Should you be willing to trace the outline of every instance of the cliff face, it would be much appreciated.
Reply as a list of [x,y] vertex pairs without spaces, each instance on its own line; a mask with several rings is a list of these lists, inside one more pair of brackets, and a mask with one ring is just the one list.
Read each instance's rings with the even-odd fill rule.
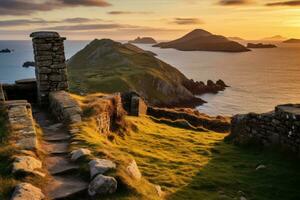
[[234,41],[232,41],[223,36],[218,35],[214,35],[204,30],[200,29],[196,29],[182,37],[178,39],[168,42],[164,42],[154,45],[155,47],[168,48],[172,48],[183,51],[213,51],[234,52],[241,52],[250,51],[246,47]]

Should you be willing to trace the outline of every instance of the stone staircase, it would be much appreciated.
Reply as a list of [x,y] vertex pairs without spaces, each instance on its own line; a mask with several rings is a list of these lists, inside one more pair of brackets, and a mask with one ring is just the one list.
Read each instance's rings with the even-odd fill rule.
[[70,136],[68,132],[61,123],[57,123],[50,118],[47,113],[40,110],[36,109],[33,113],[34,118],[41,128],[43,133],[41,145],[41,149],[45,152],[46,155],[43,161],[43,164],[47,171],[49,172],[50,176],[47,180],[46,187],[43,189],[46,197],[50,199],[65,199],[69,198],[76,199],[78,198],[71,198],[81,193],[85,193],[88,187],[88,183],[83,180],[79,177],[78,172],[79,166],[71,162],[69,154],[69,148]]

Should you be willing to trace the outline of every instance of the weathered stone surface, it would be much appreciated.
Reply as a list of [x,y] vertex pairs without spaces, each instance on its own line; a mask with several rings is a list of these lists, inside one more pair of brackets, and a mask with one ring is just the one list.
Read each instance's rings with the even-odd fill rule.
[[106,176],[100,174],[96,176],[89,185],[88,190],[89,195],[92,196],[104,194],[110,194],[114,193],[117,189],[117,183],[116,179],[112,177]]
[[137,180],[141,179],[142,176],[137,165],[135,160],[132,160],[129,164],[126,169],[127,169],[127,173],[133,178]]
[[38,188],[28,183],[21,183],[17,185],[13,193],[11,200],[41,200],[45,198],[44,194],[42,193],[41,189]]
[[116,168],[116,164],[110,160],[104,159],[95,159],[89,162],[90,170],[90,174],[92,178],[96,175],[99,174],[103,174],[110,170],[111,170]]
[[56,37],[60,37],[58,33],[56,32],[41,31],[39,32],[35,32],[30,34],[30,37],[35,38],[47,38],[51,37],[49,38]]
[[22,172],[35,174],[44,177],[42,176],[46,176],[44,174],[37,171],[37,169],[41,169],[42,168],[42,164],[41,161],[33,157],[29,156],[16,156],[14,161],[13,164],[12,171],[13,173]]
[[91,155],[91,151],[89,149],[81,148],[76,150],[75,150],[71,152],[71,160],[74,161],[75,161],[83,157],[85,157]]
[[231,133],[228,138],[235,142],[235,143],[242,144],[256,143],[257,145],[266,146],[274,145],[286,150],[293,152],[300,155],[300,122],[299,124],[300,116],[300,104],[288,104],[286,105],[280,105],[275,108],[275,111],[261,114],[251,113],[244,115],[237,115],[232,118]]
[[51,110],[52,112],[58,119],[68,123],[74,123],[81,122],[81,115],[82,111],[80,107],[76,101],[70,96],[70,94],[64,91],[58,91],[54,92],[51,92],[49,98]]

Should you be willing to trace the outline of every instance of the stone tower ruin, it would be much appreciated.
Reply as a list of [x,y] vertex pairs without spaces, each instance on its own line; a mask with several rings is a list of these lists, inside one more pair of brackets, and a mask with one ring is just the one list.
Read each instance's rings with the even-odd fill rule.
[[35,71],[37,83],[37,91],[38,103],[43,106],[48,104],[49,98],[49,93],[53,91],[58,91],[63,90],[68,91],[67,68],[66,69],[64,46],[64,41],[66,38],[62,37],[56,32],[35,32],[30,35],[31,39],[32,37],[33,44],[35,64]]

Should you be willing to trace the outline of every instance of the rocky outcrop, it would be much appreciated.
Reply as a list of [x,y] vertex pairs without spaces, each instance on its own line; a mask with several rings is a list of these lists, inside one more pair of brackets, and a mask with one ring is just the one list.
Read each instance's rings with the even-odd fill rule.
[[40,171],[37,171],[42,169],[42,162],[39,160],[31,156],[16,156],[14,161],[13,163],[12,172],[15,173],[25,173],[34,174],[43,177],[45,177],[45,174]]
[[126,169],[128,174],[133,178],[137,180],[140,180],[142,176],[141,173],[142,172],[140,172],[135,160],[133,158],[129,164]]
[[157,43],[153,38],[149,37],[138,37],[136,39],[129,41],[129,43],[133,43],[148,44],[153,44]]
[[80,107],[76,101],[70,96],[70,94],[64,91],[59,91],[55,92],[51,92],[49,96],[50,108],[55,117],[56,115],[57,119],[64,121],[62,122],[72,123],[81,122],[81,115],[82,111]]
[[248,43],[247,46],[247,48],[276,48],[277,46],[272,44],[268,44],[258,43],[256,44],[252,43]]
[[114,193],[117,189],[117,182],[115,178],[109,176],[105,176],[100,174],[93,179],[89,186],[88,191],[89,195],[92,196],[104,194],[110,194]]
[[38,188],[28,183],[21,183],[16,186],[12,196],[11,200],[41,200],[45,198],[44,194],[42,193],[41,189]]
[[5,48],[7,49],[4,49],[0,50],[0,53],[11,53],[12,51],[12,50]]
[[22,67],[28,68],[29,67],[35,67],[35,62],[33,61],[27,61],[23,63]]
[[231,127],[231,133],[227,138],[237,144],[250,144],[254,143],[258,145],[265,146],[271,146],[269,145],[279,146],[284,149],[295,153],[300,155],[300,133],[299,135],[300,125],[299,121],[300,119],[300,105],[286,104],[288,105],[280,105],[275,108],[275,111],[261,114],[251,113],[243,115],[237,115],[232,118]]
[[223,80],[218,80],[215,84],[213,81],[209,80],[208,79],[207,84],[204,83],[200,81],[201,82],[196,81],[196,82],[192,79],[190,80],[184,81],[183,84],[185,87],[195,95],[201,95],[207,93],[217,93],[217,92],[225,90],[227,86]]
[[204,30],[200,29],[196,29],[191,32],[178,39],[168,42],[164,42],[154,45],[154,47],[167,48],[172,48],[183,51],[212,51],[233,52],[245,52],[250,50],[246,48],[246,47],[238,43],[239,42],[232,41],[223,36],[217,35],[212,34]]

